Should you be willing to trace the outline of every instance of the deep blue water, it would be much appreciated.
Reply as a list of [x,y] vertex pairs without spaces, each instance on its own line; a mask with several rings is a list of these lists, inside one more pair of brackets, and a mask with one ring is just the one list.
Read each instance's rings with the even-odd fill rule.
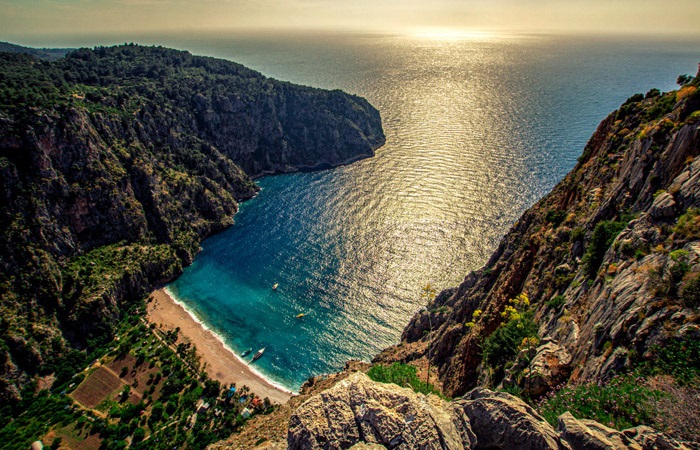
[[632,94],[655,88],[671,90],[678,74],[695,73],[700,56],[699,42],[540,36],[517,36],[464,40],[446,40],[398,36],[199,36],[151,38],[153,42],[238,61],[271,77],[324,88],[339,88],[365,97],[381,111],[388,143],[373,158],[327,171],[260,178],[261,194],[242,205],[233,227],[205,241],[194,262],[169,289],[236,351],[266,346],[265,356],[254,364],[270,378],[294,391],[310,376],[337,370],[350,358],[369,359],[386,346],[396,343],[405,324],[422,305],[420,290],[428,282],[440,289],[458,284],[468,272],[483,265],[501,237],[526,208],[549,191],[573,166],[598,123]]

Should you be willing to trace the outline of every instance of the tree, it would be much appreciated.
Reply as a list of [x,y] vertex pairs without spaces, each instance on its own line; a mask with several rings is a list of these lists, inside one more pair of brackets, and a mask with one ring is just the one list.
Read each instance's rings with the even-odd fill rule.
[[50,447],[50,449],[55,450],[59,449],[61,445],[62,441],[62,438],[60,437],[56,437],[53,441]]
[[684,75],[679,75],[676,82],[680,87],[684,86],[690,83],[694,80],[694,77],[688,74],[682,74]]
[[133,441],[134,443],[142,441],[145,437],[146,436],[146,432],[143,428],[139,427],[134,431],[133,436]]

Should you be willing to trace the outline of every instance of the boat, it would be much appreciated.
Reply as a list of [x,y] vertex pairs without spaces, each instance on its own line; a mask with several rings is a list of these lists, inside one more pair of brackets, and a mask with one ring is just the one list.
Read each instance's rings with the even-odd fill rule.
[[245,357],[246,356],[252,352],[252,348],[248,348],[248,349],[244,351],[241,355],[243,357]]
[[303,313],[301,313],[295,316],[298,319],[300,319],[304,317],[306,315]]
[[272,286],[272,290],[276,290],[277,289],[279,284],[277,283],[276,283]]
[[253,357],[251,362],[254,361],[255,361],[260,358],[263,354],[265,350],[265,347],[264,347],[257,351]]

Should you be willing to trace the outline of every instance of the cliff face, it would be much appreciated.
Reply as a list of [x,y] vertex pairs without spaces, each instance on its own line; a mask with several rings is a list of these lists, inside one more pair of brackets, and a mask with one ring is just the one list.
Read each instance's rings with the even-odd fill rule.
[[[417,313],[403,332],[401,344],[386,350],[375,360],[381,362],[422,360],[429,355],[447,395],[457,396],[478,385],[519,384],[521,388],[538,386],[537,396],[568,380],[606,379],[622,369],[655,358],[659,346],[700,337],[700,298],[697,293],[700,282],[700,212],[700,159],[700,96],[697,79],[677,92],[662,94],[654,90],[631,98],[619,109],[603,121],[588,143],[578,164],[551,192],[524,214],[505,236],[485,267],[468,275],[460,286],[440,293],[426,312]],[[530,314],[537,330],[530,357],[517,357],[515,348],[508,365],[484,359],[484,347],[495,353],[491,336],[519,314]],[[537,379],[516,373],[523,358],[533,362]]]
[[93,348],[110,338],[110,328],[132,301],[141,297],[154,285],[173,278],[191,260],[203,238],[232,224],[238,201],[252,197],[259,190],[250,178],[258,175],[337,165],[371,155],[384,141],[379,114],[366,100],[337,91],[330,92],[274,81],[234,63],[166,49],[129,46],[79,50],[56,62],[42,62],[26,55],[0,54],[0,266],[0,389],[6,397],[18,397],[17,381],[26,380],[25,375],[51,373],[70,347]]
[[656,449],[660,448],[689,449],[693,444],[685,444],[645,426],[618,431],[591,420],[578,420],[568,413],[560,415],[557,430],[541,417],[534,409],[518,398],[506,393],[477,388],[461,398],[448,402],[433,395],[416,394],[411,389],[373,382],[364,374],[356,373],[324,392],[313,397],[300,406],[291,417],[287,442],[289,450],[316,449],[453,449],[565,450],[616,449]]

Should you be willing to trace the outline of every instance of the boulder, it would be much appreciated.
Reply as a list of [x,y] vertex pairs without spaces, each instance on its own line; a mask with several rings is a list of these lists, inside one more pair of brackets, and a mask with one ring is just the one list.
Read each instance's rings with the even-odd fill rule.
[[655,198],[655,199],[650,210],[650,215],[656,219],[661,219],[672,218],[676,216],[676,204],[675,200],[671,194],[664,192]]
[[634,441],[644,450],[691,450],[692,447],[686,445],[663,433],[657,431],[647,426],[643,426],[643,425],[628,429],[622,431],[623,435]]
[[514,365],[507,371],[503,382],[503,386],[512,385],[517,385],[527,394],[531,397],[538,397],[551,390],[567,378],[570,374],[572,357],[566,349],[553,340],[545,340],[543,344],[535,349],[530,349],[528,354],[528,349],[523,349],[517,357]]
[[388,448],[459,449],[468,449],[474,446],[476,439],[470,428],[469,421],[462,409],[433,395],[418,394],[409,389],[392,384],[373,383],[364,373],[356,373],[324,392],[309,399],[297,409],[290,419],[288,437],[288,449],[347,449],[361,443],[382,445]]
[[582,420],[577,420],[571,413],[567,412],[558,418],[558,426],[562,439],[566,440],[573,450],[612,450],[641,449],[641,447],[628,439],[621,433],[613,429],[604,426],[594,421]]
[[568,445],[560,439],[557,433],[548,422],[533,409],[523,401],[509,394],[501,392],[495,392],[482,388],[476,388],[454,403],[461,407],[468,418],[472,430],[477,438],[478,448],[486,449],[519,450],[550,450],[571,449]]

